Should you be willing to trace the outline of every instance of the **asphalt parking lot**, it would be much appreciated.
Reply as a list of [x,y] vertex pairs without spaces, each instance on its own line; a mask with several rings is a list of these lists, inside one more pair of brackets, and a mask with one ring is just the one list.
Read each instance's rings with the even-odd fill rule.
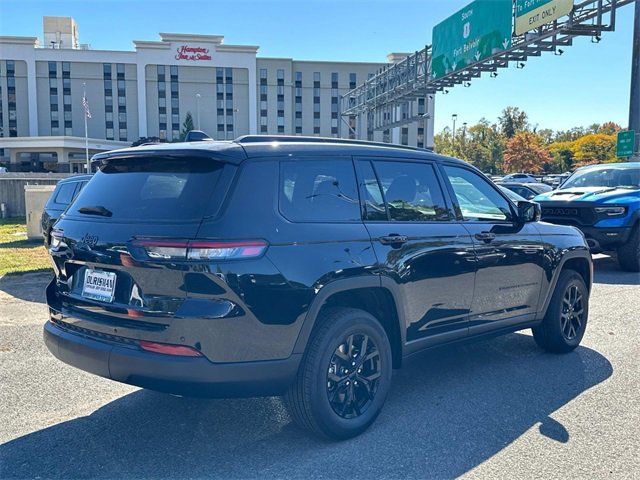
[[341,443],[320,442],[292,424],[279,399],[210,400],[179,398],[117,384],[66,366],[49,354],[42,341],[42,325],[47,315],[42,292],[49,277],[43,274],[0,278],[0,478],[197,478],[447,478],[461,476],[472,478],[640,478],[640,348],[637,337],[640,320],[640,275],[621,272],[609,257],[600,256],[595,260],[596,272],[588,329],[581,347],[564,357],[541,352],[527,332],[422,354],[395,373],[391,394],[379,420],[363,436]]

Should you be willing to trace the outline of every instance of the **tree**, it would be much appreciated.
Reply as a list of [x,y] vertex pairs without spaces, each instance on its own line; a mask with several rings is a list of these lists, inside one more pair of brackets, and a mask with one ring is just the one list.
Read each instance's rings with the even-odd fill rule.
[[600,133],[604,134],[611,135],[617,134],[622,128],[621,126],[614,122],[610,121],[603,123],[595,133]]
[[583,166],[597,163],[612,162],[616,161],[616,136],[612,134],[608,135],[600,133],[586,135],[576,140],[572,144],[572,150],[577,166]]
[[187,111],[182,127],[183,127],[181,132],[180,135],[180,141],[184,141],[186,137],[186,136],[190,131],[195,129],[193,120],[192,115],[190,111]]
[[552,169],[551,173],[562,173],[573,170],[574,166],[574,161],[573,142],[555,142],[548,146],[548,149],[553,158]]
[[509,106],[503,110],[502,114],[498,119],[498,123],[500,126],[501,133],[508,138],[511,138],[518,133],[529,129],[528,121],[528,117],[526,113],[518,108]]
[[548,151],[542,145],[542,141],[539,136],[530,132],[521,132],[516,134],[510,139],[506,143],[503,166],[505,172],[509,173],[516,172],[523,172],[536,173],[542,171],[544,163],[552,163],[552,158]]

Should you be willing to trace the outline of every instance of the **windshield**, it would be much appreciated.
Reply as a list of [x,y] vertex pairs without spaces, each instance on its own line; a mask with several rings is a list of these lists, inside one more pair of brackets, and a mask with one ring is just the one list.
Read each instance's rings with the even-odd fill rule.
[[102,217],[120,221],[193,221],[202,219],[222,169],[222,164],[208,159],[183,159],[142,158],[113,161],[101,167],[70,207],[68,213],[84,217]]
[[618,167],[604,167],[575,172],[562,186],[561,189],[580,187],[617,187],[640,188],[640,168]]

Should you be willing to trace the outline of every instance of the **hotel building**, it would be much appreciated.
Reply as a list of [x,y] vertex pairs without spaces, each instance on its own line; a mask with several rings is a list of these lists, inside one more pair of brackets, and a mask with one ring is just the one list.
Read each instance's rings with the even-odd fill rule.
[[[388,131],[376,131],[362,118],[340,116],[340,97],[386,65],[382,63],[314,61],[258,57],[258,45],[225,45],[223,36],[160,33],[160,41],[133,41],[133,51],[116,51],[93,49],[78,41],[78,27],[70,17],[43,17],[44,33],[42,41],[36,37],[0,37],[0,164],[12,171],[39,171],[82,172],[85,159],[85,134],[83,96],[85,91],[91,115],[87,123],[90,153],[128,146],[143,137],[156,137],[168,141],[179,140],[187,113],[192,115],[194,126],[216,139],[232,139],[245,134],[277,134],[353,138],[390,142],[429,148],[433,141],[433,125],[430,118]],[[433,111],[433,100],[418,99],[418,111]],[[400,60],[405,55],[395,53],[388,56],[390,62]]]

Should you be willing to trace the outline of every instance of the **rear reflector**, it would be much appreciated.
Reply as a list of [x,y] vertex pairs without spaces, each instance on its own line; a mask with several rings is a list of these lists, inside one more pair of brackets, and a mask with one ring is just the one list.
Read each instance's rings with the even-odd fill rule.
[[266,251],[268,245],[264,240],[232,241],[182,240],[163,239],[137,239],[133,242],[135,246],[144,248],[148,257],[155,259],[170,260],[220,260],[243,259],[259,257]]
[[141,341],[139,342],[142,349],[156,353],[177,356],[197,357],[202,355],[199,351],[191,347],[179,345],[166,344],[146,341]]

